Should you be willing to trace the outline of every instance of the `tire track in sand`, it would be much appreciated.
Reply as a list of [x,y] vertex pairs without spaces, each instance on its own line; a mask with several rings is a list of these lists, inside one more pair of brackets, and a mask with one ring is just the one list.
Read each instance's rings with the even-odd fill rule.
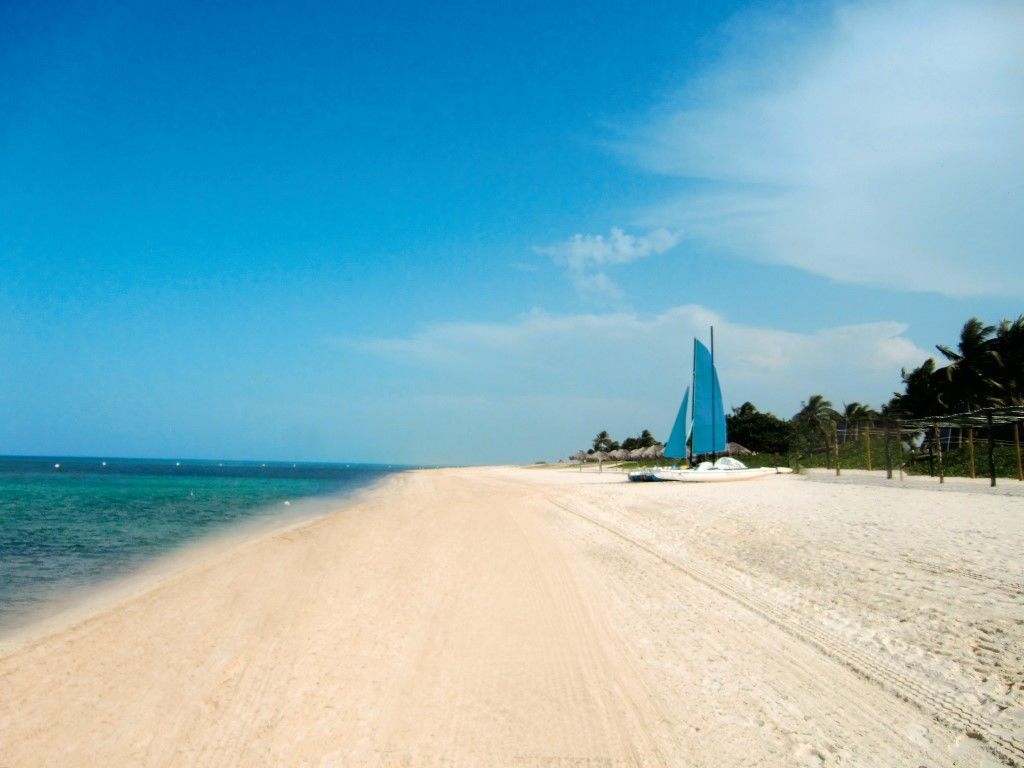
[[960,701],[885,659],[864,651],[844,638],[816,624],[792,610],[761,597],[704,567],[692,562],[684,563],[661,552],[609,525],[548,496],[549,503],[568,513],[601,528],[762,617],[792,636],[815,648],[828,657],[950,727],[961,731],[980,742],[994,755],[1008,766],[1024,766],[1024,742],[981,713],[967,709]]
[[1018,598],[1024,595],[1024,583],[1003,580],[963,567],[951,567],[914,558],[904,554],[902,558],[903,562],[913,567],[938,575],[952,575],[980,583],[1004,593],[1011,598]]

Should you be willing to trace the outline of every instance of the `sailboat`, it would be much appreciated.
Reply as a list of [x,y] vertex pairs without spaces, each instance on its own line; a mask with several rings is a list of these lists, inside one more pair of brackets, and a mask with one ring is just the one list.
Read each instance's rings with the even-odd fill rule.
[[714,364],[714,330],[712,326],[710,349],[695,337],[693,349],[693,370],[691,384],[686,389],[664,452],[665,457],[681,460],[690,466],[699,458],[705,458],[691,468],[662,468],[630,472],[629,479],[635,481],[672,480],[686,482],[713,482],[754,478],[777,473],[778,468],[747,468],[742,462],[727,456],[715,457],[726,452],[727,432],[723,401],[717,371]]

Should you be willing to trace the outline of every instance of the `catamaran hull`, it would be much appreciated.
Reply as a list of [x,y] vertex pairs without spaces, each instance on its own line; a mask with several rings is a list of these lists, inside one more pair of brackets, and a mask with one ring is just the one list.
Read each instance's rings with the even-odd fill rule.
[[654,470],[637,470],[629,473],[628,475],[628,479],[633,482],[656,482],[660,480],[660,478],[656,477]]
[[792,472],[789,468],[766,467],[766,468],[730,469],[714,469],[704,470],[686,469],[672,469],[658,470],[651,473],[654,480],[700,483],[726,482],[760,478],[772,475]]

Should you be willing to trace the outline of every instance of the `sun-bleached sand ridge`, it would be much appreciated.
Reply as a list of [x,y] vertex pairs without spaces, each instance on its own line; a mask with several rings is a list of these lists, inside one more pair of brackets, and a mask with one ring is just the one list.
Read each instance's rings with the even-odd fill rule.
[[616,473],[485,468],[423,471],[394,476],[333,515],[248,541],[190,563],[150,589],[0,659],[0,766],[75,765],[549,766],[993,766],[1024,762],[1024,501],[1022,497],[853,483],[821,483],[792,475],[720,485],[628,484]]

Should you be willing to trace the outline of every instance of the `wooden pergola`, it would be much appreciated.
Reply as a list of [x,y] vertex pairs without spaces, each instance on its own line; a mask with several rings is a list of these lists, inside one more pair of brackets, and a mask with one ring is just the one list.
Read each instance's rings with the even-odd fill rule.
[[898,431],[903,432],[909,431],[931,433],[937,450],[940,483],[944,481],[941,440],[939,430],[943,428],[959,428],[968,430],[968,445],[971,456],[972,478],[974,475],[974,446],[973,437],[975,429],[984,429],[987,434],[987,450],[988,466],[991,486],[996,486],[996,473],[994,459],[994,427],[1012,424],[1016,458],[1018,479],[1024,481],[1024,471],[1022,467],[1019,424],[1024,418],[1024,405],[1012,405],[983,408],[961,413],[931,416],[922,418],[902,419],[898,420]]

